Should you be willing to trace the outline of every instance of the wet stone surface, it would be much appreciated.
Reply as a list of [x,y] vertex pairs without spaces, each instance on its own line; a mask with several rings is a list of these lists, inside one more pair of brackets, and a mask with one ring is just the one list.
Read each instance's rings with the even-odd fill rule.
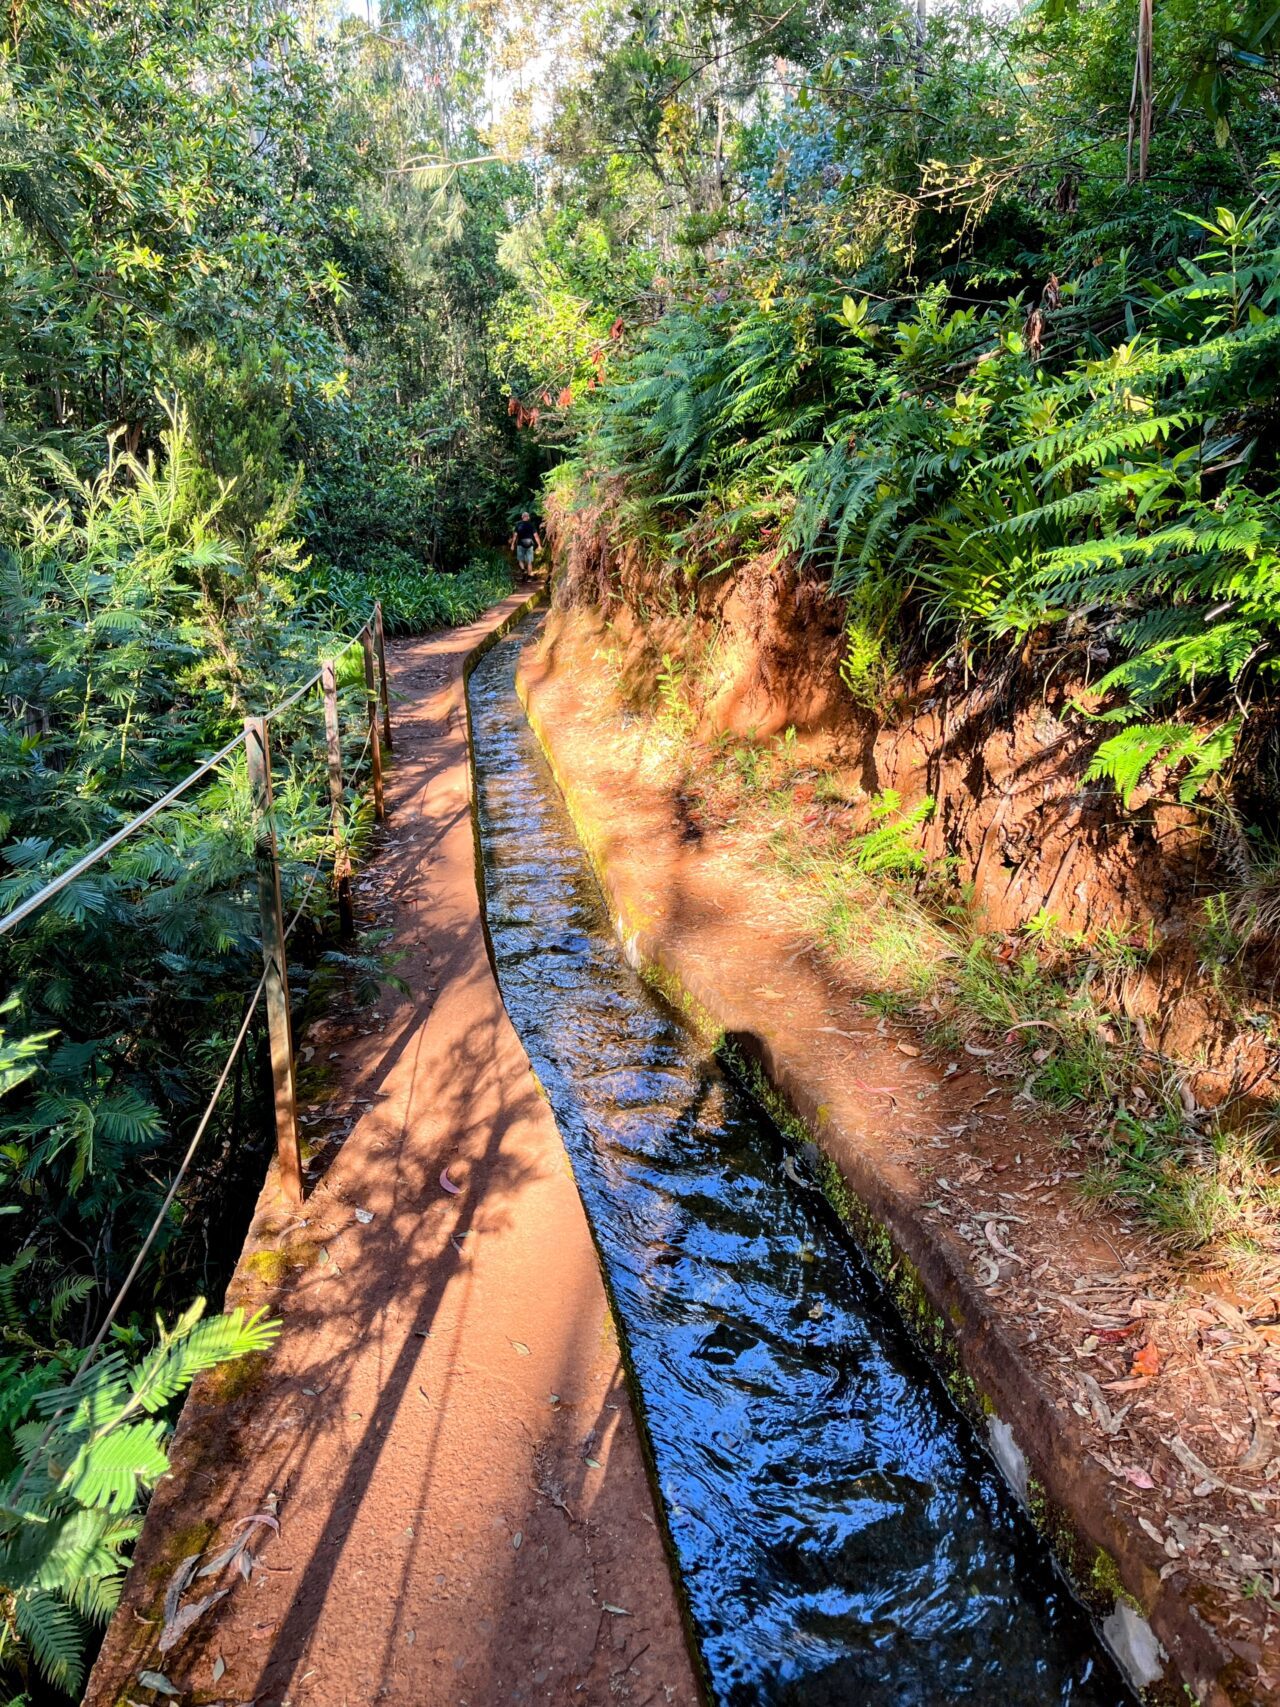
[[516,656],[525,633],[500,643],[477,669],[471,687],[488,916],[504,999],[557,1117],[600,1246],[637,1376],[671,1533],[716,1700],[726,1704],[820,1704],[1063,1703],[1108,1707],[1131,1699],[1083,1614],[1064,1590],[1043,1547],[933,1374],[916,1353],[818,1190],[787,1177],[783,1141],[754,1101],[727,1079],[624,962],[593,875],[513,689]]

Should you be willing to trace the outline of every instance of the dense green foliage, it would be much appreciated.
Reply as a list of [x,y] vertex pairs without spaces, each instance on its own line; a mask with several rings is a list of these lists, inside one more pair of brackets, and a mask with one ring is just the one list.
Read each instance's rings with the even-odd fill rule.
[[125,1561],[124,1550],[140,1528],[134,1513],[141,1493],[167,1471],[165,1413],[200,1371],[271,1346],[279,1324],[244,1318],[242,1310],[205,1321],[201,1299],[168,1330],[159,1321],[151,1350],[134,1359],[119,1345],[92,1363],[50,1357],[30,1366],[18,1355],[0,1359],[0,1472],[5,1478],[0,1504],[0,1577],[8,1597],[0,1633],[0,1665],[24,1667],[28,1656],[50,1682],[75,1691],[84,1674],[85,1623],[103,1620],[115,1606]]
[[336,569],[313,577],[309,594],[310,607],[323,614],[335,628],[352,631],[363,621],[371,599],[380,601],[388,635],[420,633],[437,628],[469,623],[508,592],[512,583],[510,562],[495,551],[475,556],[462,570],[446,575],[423,576],[415,567],[384,563],[363,572]]
[[160,399],[179,396],[189,411],[207,485],[233,480],[225,517],[248,541],[287,528],[295,505],[306,545],[321,559],[356,568],[381,552],[452,567],[473,540],[504,520],[509,452],[496,390],[473,346],[488,304],[503,288],[495,242],[517,182],[500,167],[442,187],[395,176],[402,147],[431,144],[447,117],[444,91],[431,109],[417,99],[420,68],[410,21],[395,46],[353,21],[331,27],[282,7],[139,0],[82,7],[71,0],[24,0],[2,54],[5,97],[0,177],[7,213],[0,225],[0,381],[5,399],[0,441],[10,505],[41,482],[40,451],[53,445],[85,476],[100,467],[104,429],[120,430],[130,452],[146,451],[165,421]]
[[[531,469],[551,466],[559,502],[596,505],[681,585],[752,562],[782,563],[823,581],[847,623],[842,679],[857,702],[879,709],[901,663],[948,656],[1034,683],[1050,668],[1090,682],[1099,738],[1093,771],[1127,797],[1162,759],[1185,800],[1215,797],[1273,832],[1280,778],[1265,756],[1280,638],[1277,392],[1280,309],[1280,15],[1253,0],[1161,3],[1147,79],[1133,6],[1114,0],[1048,0],[1006,17],[963,1],[931,15],[885,0],[837,10],[815,0],[763,12],[750,0],[475,8],[454,0],[387,0],[379,12],[315,0],[13,0],[0,50],[0,912],[110,834],[335,652],[379,596],[393,634],[471,618],[508,585],[498,545]],[[154,1346],[145,1306],[215,1290],[263,1158],[267,1124],[256,1037],[99,1363],[78,1375],[81,1358],[173,1176],[258,975],[253,816],[242,759],[236,757],[1,944],[0,1362],[0,1675],[17,1689],[75,1682],[89,1622],[108,1608],[139,1489],[161,1466],[158,1425],[133,1416],[160,1358],[165,1404],[206,1356],[260,1344],[261,1326],[182,1323]],[[277,810],[298,1005],[339,981],[368,986],[378,945],[334,946],[324,869],[334,853],[317,721],[305,704],[273,725]],[[863,847],[864,876],[912,868],[902,822],[884,820]],[[361,755],[359,661],[342,660],[349,766]],[[354,776],[342,841],[359,851],[368,816]],[[102,1420],[105,1459],[75,1433],[88,1413]]]
[[[7,10],[0,64],[0,915],[153,802],[331,655],[340,654],[348,785],[343,844],[358,855],[369,824],[362,789],[364,698],[359,653],[340,649],[380,596],[393,634],[471,619],[508,586],[506,566],[490,549],[505,532],[521,450],[482,345],[490,310],[510,284],[497,253],[510,208],[522,206],[524,174],[496,162],[460,178],[403,162],[474,149],[475,44],[446,8],[402,7],[394,34],[327,8],[205,0],[22,0]],[[174,1336],[156,1335],[151,1313],[221,1289],[261,1179],[272,1132],[261,1015],[99,1360],[82,1370],[83,1354],[163,1203],[261,973],[252,802],[239,749],[189,793],[0,942],[0,1496],[0,1687],[75,1689],[87,1654],[87,1627],[110,1610],[141,1491],[163,1470],[164,1410],[200,1366],[268,1343],[263,1328],[184,1315]],[[354,999],[377,987],[379,942],[337,943],[326,871],[335,855],[319,711],[314,696],[272,724],[276,827],[291,937],[295,1014],[339,985]]]
[[[254,819],[241,749],[214,774],[0,941],[10,1042],[0,1068],[0,1229],[0,1370],[8,1444],[0,1440],[0,1477],[22,1477],[42,1392],[76,1374],[80,1352],[151,1227],[259,976]],[[241,550],[202,488],[186,427],[178,417],[154,466],[118,457],[87,487],[63,469],[64,487],[29,515],[27,533],[12,541],[0,581],[3,681],[14,712],[0,733],[3,853],[0,912],[7,912],[235,736],[243,712],[269,705],[331,645],[314,619],[296,614],[290,553],[271,570]],[[105,1612],[131,1526],[120,1503],[110,1520],[84,1517],[70,1482],[53,1498],[49,1473],[27,1477],[21,1501],[0,1493],[0,1579],[15,1598],[4,1603],[0,1653],[18,1671],[28,1653],[54,1681],[73,1682],[85,1641],[77,1620]],[[266,1156],[269,1127],[255,1037],[135,1286],[109,1356],[147,1343],[136,1314],[150,1296],[181,1297],[217,1285]],[[306,907],[300,925],[297,999],[333,965],[322,947],[329,914],[329,885],[305,892],[314,864],[333,852],[315,701],[273,725],[277,819],[287,904]],[[37,1558],[40,1581],[10,1575],[31,1553],[30,1527],[65,1522],[77,1552]],[[348,766],[361,746],[357,653],[344,659]],[[347,839],[358,845],[365,810],[353,785]],[[45,1591],[65,1596],[69,1608],[42,1625]]]
[[[553,416],[553,437],[575,439],[572,467],[556,476],[572,502],[604,500],[659,561],[694,578],[764,555],[824,576],[849,615],[848,684],[871,699],[903,653],[992,650],[1031,671],[1048,652],[1094,677],[1094,706],[1123,727],[1100,747],[1095,769],[1127,792],[1154,757],[1176,765],[1188,798],[1226,764],[1251,713],[1273,701],[1280,625],[1280,570],[1275,433],[1280,344],[1280,134],[1273,99],[1274,18],[1245,9],[1162,9],[1154,44],[1166,93],[1156,105],[1148,181],[1128,181],[1127,116],[1133,64],[1133,17],[1126,8],[1084,1],[1033,8],[1008,21],[959,8],[940,11],[918,39],[913,15],[874,5],[841,21],[788,14],[790,61],[782,78],[745,21],[718,8],[723,50],[713,64],[673,31],[666,105],[650,103],[650,153],[621,177],[610,160],[607,203],[599,164],[564,145],[564,185],[604,233],[588,255],[561,247],[583,297],[610,268],[596,250],[626,247],[619,286],[579,319],[607,383],[578,383]],[[562,127],[589,105],[598,128],[618,127],[635,102],[606,77],[565,104]],[[721,191],[681,177],[687,130],[706,139],[715,122]],[[602,51],[615,76],[650,37],[639,27]],[[560,377],[550,366],[522,381],[530,393]],[[646,207],[644,185],[663,187],[662,214]],[[621,340],[601,336],[616,314],[627,324]],[[636,298],[634,277],[647,264],[648,298]],[[687,214],[671,243],[670,203]]]

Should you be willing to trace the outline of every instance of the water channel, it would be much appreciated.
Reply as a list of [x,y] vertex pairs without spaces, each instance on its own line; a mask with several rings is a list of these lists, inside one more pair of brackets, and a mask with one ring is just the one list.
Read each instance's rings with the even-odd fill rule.
[[1116,1707],[1132,1699],[1040,1542],[936,1377],[918,1355],[823,1197],[787,1176],[782,1138],[752,1098],[725,1075],[625,963],[596,882],[513,687],[517,654],[529,627],[495,646],[470,683],[488,919],[504,1001],[550,1099],[592,1223],[638,1382],[668,1524],[715,1699],[726,1707],[876,1707],[998,1702],[1001,1707]]

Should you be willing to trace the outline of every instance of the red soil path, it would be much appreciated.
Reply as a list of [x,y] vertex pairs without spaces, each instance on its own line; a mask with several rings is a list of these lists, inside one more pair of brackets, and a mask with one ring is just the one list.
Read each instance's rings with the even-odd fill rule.
[[[383,897],[409,996],[384,999],[377,1014],[332,1022],[310,1046],[342,1089],[308,1127],[349,1114],[351,1131],[300,1212],[292,1212],[268,1179],[228,1300],[268,1308],[285,1323],[277,1349],[255,1369],[233,1366],[198,1382],[181,1419],[168,1477],[156,1491],[119,1610],[85,1696],[89,1707],[162,1699],[143,1672],[161,1673],[187,1701],[337,1707],[377,1701],[478,1706],[497,1702],[690,1705],[699,1699],[594,1247],[561,1140],[502,1005],[486,954],[477,895],[463,685],[467,655],[523,606],[518,594],[470,628],[395,646],[389,659],[396,707],[387,841],[360,900]],[[233,1565],[189,1585],[180,1606],[228,1590],[163,1653],[164,1593],[185,1558],[214,1559],[254,1517],[247,1581]],[[461,1191],[441,1188],[443,1168]]]

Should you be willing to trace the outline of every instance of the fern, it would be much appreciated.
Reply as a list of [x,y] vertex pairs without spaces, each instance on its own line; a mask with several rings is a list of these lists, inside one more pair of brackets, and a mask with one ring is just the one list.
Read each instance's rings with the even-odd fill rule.
[[112,1610],[126,1563],[124,1551],[137,1533],[136,1511],[142,1493],[168,1469],[163,1443],[169,1428],[164,1413],[202,1369],[271,1347],[279,1325],[239,1311],[205,1320],[200,1300],[170,1330],[158,1323],[156,1346],[132,1365],[118,1346],[62,1381],[53,1365],[28,1374],[17,1397],[11,1390],[2,1413],[11,1467],[0,1486],[0,1648],[19,1644],[49,1681],[72,1693],[82,1680],[88,1622],[104,1620]]
[[1219,773],[1232,755],[1240,723],[1234,722],[1207,733],[1188,726],[1169,723],[1130,726],[1099,745],[1084,776],[1086,780],[1106,779],[1113,783],[1127,808],[1143,775],[1154,764],[1161,763],[1173,768],[1188,763],[1178,788],[1179,799],[1187,804],[1196,798],[1210,778]]
[[876,826],[856,838],[851,845],[851,859],[856,870],[864,876],[901,876],[914,874],[924,869],[927,861],[915,834],[933,813],[935,803],[932,797],[926,797],[904,813],[901,808],[901,798],[894,789],[886,789],[873,800],[870,814]]

